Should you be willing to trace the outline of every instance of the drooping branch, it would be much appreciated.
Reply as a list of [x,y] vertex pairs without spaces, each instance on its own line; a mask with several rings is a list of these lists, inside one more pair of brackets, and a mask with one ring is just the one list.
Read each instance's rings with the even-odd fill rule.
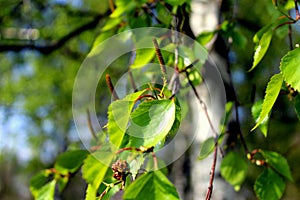
[[19,52],[23,50],[34,50],[39,52],[43,54],[49,54],[56,50],[60,48],[71,39],[79,35],[85,31],[92,29],[96,27],[100,19],[104,17],[106,15],[96,15],[93,20],[83,25],[72,31],[55,42],[49,42],[49,45],[41,46],[42,45],[37,45],[31,42],[32,43],[20,44],[0,44],[0,52],[6,52],[8,51]]

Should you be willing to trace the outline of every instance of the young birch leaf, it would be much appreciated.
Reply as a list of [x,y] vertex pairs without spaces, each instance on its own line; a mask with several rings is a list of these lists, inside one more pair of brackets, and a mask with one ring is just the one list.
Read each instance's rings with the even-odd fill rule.
[[133,69],[137,68],[141,68],[143,67],[151,61],[154,57],[155,53],[154,49],[149,49],[151,48],[147,49],[146,48],[144,49],[140,49],[136,50],[136,55],[135,59],[133,63],[133,64],[129,67]]
[[215,35],[216,35],[217,31],[205,31],[201,33],[197,36],[196,40],[202,45],[205,45],[211,41]]
[[248,166],[245,160],[238,154],[234,152],[229,152],[224,158],[221,163],[220,171],[223,178],[234,187],[234,188],[237,192],[239,190],[241,185],[245,179],[247,174]]
[[131,136],[129,140],[131,146],[139,147],[140,145],[147,146],[156,146],[157,143],[164,139],[171,129],[174,123],[175,119],[175,105],[174,101],[170,100],[154,100],[150,101],[142,102],[134,111],[131,115],[130,125],[128,129],[127,134]]
[[94,200],[96,197],[97,192],[100,185],[104,178],[106,173],[110,169],[109,166],[112,160],[114,154],[109,151],[101,150],[89,155],[84,161],[84,163],[82,167],[82,171],[83,177],[86,181],[88,184],[88,186],[86,194],[86,200]]
[[[266,92],[263,103],[261,111],[255,126],[250,130],[252,131],[258,127],[259,125],[267,120],[269,112],[270,112],[279,94],[283,81],[283,79],[282,74],[275,74],[271,79],[268,84],[267,87]],[[265,137],[268,135],[264,135]]]
[[73,173],[77,171],[83,163],[83,161],[86,157],[88,153],[88,151],[84,150],[76,150],[74,151],[69,151],[59,155],[56,160],[54,167],[59,173],[64,174]]
[[111,103],[108,109],[108,121],[107,128],[109,136],[109,139],[115,146],[120,147],[127,128],[131,113],[135,103],[135,100],[145,91],[140,91],[138,92],[127,95],[124,99],[115,101]]
[[292,87],[299,92],[300,90],[300,67],[299,69],[300,63],[300,48],[297,48],[287,53],[282,59],[280,65],[280,69],[283,75],[283,77],[286,83],[288,83]]
[[275,172],[270,168],[266,168],[260,175],[255,182],[254,186],[254,190],[257,196],[260,200],[276,200],[281,198],[285,188],[285,184],[282,178]]
[[146,173],[141,176],[135,181],[131,184],[129,186],[125,191],[123,198],[125,200],[133,200],[137,199],[150,200],[162,200],[160,199],[169,200],[178,200],[179,198],[178,194],[175,187],[174,186],[161,171],[155,171],[153,172]]
[[52,180],[52,181],[43,186],[38,192],[37,196],[35,196],[35,199],[38,200],[52,200],[54,199],[54,195],[55,189],[56,180]]
[[[262,108],[263,100],[258,100],[260,101],[255,102],[251,109],[252,115],[256,123],[257,121],[258,123],[260,112],[261,114]],[[260,130],[262,131],[263,135],[267,135],[268,128],[269,114],[268,114],[266,118],[259,126]]]
[[271,41],[273,33],[272,29],[268,30],[264,33],[263,34],[259,41],[257,47],[256,45],[254,56],[254,60],[251,69],[248,71],[251,71],[257,66],[264,56],[267,51]]
[[200,154],[198,158],[199,160],[203,160],[204,159],[212,153],[214,149],[215,145],[215,141],[214,137],[211,137],[207,139],[201,144],[200,150]]
[[267,163],[280,174],[285,177],[291,181],[293,181],[293,180],[288,163],[286,159],[281,155],[276,152],[263,150],[262,149],[261,153],[266,160]]
[[41,171],[31,178],[30,183],[30,190],[32,194],[36,199],[41,189],[47,182],[49,178],[48,178],[51,173],[49,170],[43,170]]

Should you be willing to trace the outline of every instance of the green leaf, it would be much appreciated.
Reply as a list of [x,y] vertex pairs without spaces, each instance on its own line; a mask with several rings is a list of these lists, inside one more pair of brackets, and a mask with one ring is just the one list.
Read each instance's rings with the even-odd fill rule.
[[264,33],[263,34],[259,41],[257,47],[256,45],[254,56],[254,60],[251,69],[248,71],[251,71],[257,66],[264,56],[267,51],[271,41],[273,33],[272,29],[268,30]]
[[222,177],[229,183],[233,186],[234,186],[234,188],[237,192],[240,188],[240,187],[244,180],[245,180],[248,168],[247,162],[242,158],[241,157],[238,153],[234,152],[229,152],[224,158],[221,163],[220,170]]
[[262,149],[261,153],[265,159],[268,164],[280,174],[285,177],[291,181],[293,181],[293,179],[291,175],[290,169],[287,161],[284,157],[276,152],[263,150]]
[[[259,125],[267,120],[269,112],[270,112],[279,94],[283,81],[283,79],[282,74],[275,74],[271,79],[268,84],[267,87],[266,92],[263,103],[261,111],[255,126],[250,130],[252,131],[258,127]],[[264,135],[265,137],[268,135]]]
[[201,33],[197,36],[196,40],[202,45],[205,45],[212,40],[216,33],[216,31],[205,31]]
[[280,65],[280,69],[283,75],[283,77],[286,83],[288,83],[292,87],[299,92],[300,90],[300,78],[299,80],[300,74],[300,67],[299,69],[300,63],[300,48],[297,48],[287,53],[282,59]]
[[260,175],[255,182],[254,186],[254,190],[257,196],[260,200],[273,200],[280,199],[285,189],[285,184],[281,177],[275,172],[270,168],[266,168]]
[[90,154],[84,161],[84,163],[82,167],[83,178],[87,181],[88,185],[86,196],[86,200],[94,200],[96,197],[97,192],[100,185],[103,180],[108,169],[110,169],[110,164],[114,155],[111,151],[107,151],[103,150],[106,148],[102,147],[104,149]]
[[130,146],[136,146],[134,147],[145,146],[156,146],[157,143],[164,139],[171,129],[174,123],[175,117],[175,105],[174,101],[170,100],[153,100],[151,101],[146,101],[141,103],[134,111],[131,115],[130,125],[127,132],[130,137]]
[[39,194],[39,190],[46,184],[49,178],[48,178],[51,173],[49,170],[43,170],[41,171],[31,178],[30,183],[30,190],[34,197],[37,198],[38,194]]
[[129,67],[133,69],[137,68],[141,68],[145,66],[145,65],[150,63],[150,62],[154,57],[155,53],[154,49],[139,49],[137,50],[136,51],[136,55],[135,59],[133,63],[133,64]]
[[[259,118],[259,116],[262,110],[263,100],[258,100],[260,101],[255,102],[251,109],[252,115],[256,123],[258,122]],[[268,124],[269,118],[269,114],[268,114],[264,121],[259,125],[259,127],[263,134],[264,135],[266,136],[268,131]]]
[[108,109],[108,119],[107,130],[109,135],[109,139],[115,146],[120,147],[121,144],[125,133],[127,128],[131,113],[136,99],[145,91],[141,91],[127,95],[124,99],[115,101],[111,103]]
[[300,119],[300,95],[298,94],[295,98],[295,103],[294,101],[295,107],[295,109],[299,119]]
[[52,180],[52,181],[43,186],[38,192],[37,196],[35,196],[35,199],[38,200],[52,200],[54,199],[54,195],[55,189],[56,180]]
[[173,6],[178,6],[179,4],[179,6],[186,2],[188,0],[165,0],[165,2]]
[[157,3],[156,7],[157,13],[157,18],[163,23],[168,26],[170,25],[173,17],[172,16],[170,12],[166,7],[167,6],[162,5],[161,3]]
[[107,31],[112,29],[117,26],[121,23],[121,19],[119,18],[109,18],[105,24],[102,28],[101,31]]
[[135,1],[129,1],[125,2],[127,1],[122,1],[118,0],[120,1],[116,1],[116,8],[112,14],[109,16],[112,18],[122,17],[120,16],[124,14],[124,13],[129,12],[134,9],[137,5]]
[[65,152],[59,155],[56,160],[54,167],[60,173],[66,175],[64,174],[72,173],[76,172],[81,166],[83,163],[83,161],[86,157],[88,153],[88,151],[84,150],[74,150],[76,151],[71,151]]
[[62,176],[64,177],[60,177],[57,179],[57,183],[59,191],[60,192],[62,192],[68,183],[69,179],[69,177],[67,176]]
[[200,150],[200,154],[198,158],[199,160],[203,160],[204,159],[212,153],[214,149],[215,145],[214,137],[211,137],[207,139],[201,144]]
[[161,171],[155,171],[153,172],[146,173],[141,176],[128,187],[125,191],[123,198],[125,200],[133,200],[137,199],[150,200],[158,200],[162,199],[167,200],[178,200],[179,198],[178,194],[175,187],[174,186]]

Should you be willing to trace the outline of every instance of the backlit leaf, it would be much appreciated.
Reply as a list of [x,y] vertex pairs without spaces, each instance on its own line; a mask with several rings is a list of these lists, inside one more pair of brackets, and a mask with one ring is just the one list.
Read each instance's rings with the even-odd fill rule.
[[292,86],[295,90],[300,91],[300,78],[299,80],[300,74],[300,68],[299,70],[300,62],[300,48],[297,48],[287,53],[282,59],[280,65],[280,69],[283,75],[283,77],[286,83],[287,83]]
[[[258,118],[256,124],[251,130],[252,131],[258,127],[259,125],[267,120],[269,113],[271,110],[279,94],[283,80],[282,74],[275,74],[268,83],[262,107],[262,109]],[[264,135],[265,137],[268,135]]]
[[88,185],[86,196],[86,200],[94,200],[96,197],[97,192],[100,185],[104,178],[106,173],[107,173],[107,170],[110,170],[110,165],[114,154],[108,150],[107,151],[103,150],[101,150],[89,155],[84,161],[84,163],[82,167],[82,171],[83,177],[86,181]]
[[[252,114],[253,118],[255,121],[257,123],[259,119],[259,116],[261,112],[262,108],[263,100],[258,100],[260,101],[255,102],[251,109]],[[264,121],[259,125],[260,130],[262,131],[263,135],[267,135],[268,128],[269,114],[268,114]]]
[[173,125],[175,118],[175,105],[174,101],[168,100],[153,100],[151,101],[146,101],[141,103],[134,111],[131,115],[130,125],[127,132],[130,136],[130,146],[140,147],[141,145],[146,146],[155,146],[159,142],[164,139],[171,129]]
[[108,109],[108,123],[107,125],[109,137],[110,141],[116,146],[119,147],[121,144],[128,125],[128,123],[130,119],[130,115],[132,111],[135,101],[144,91],[141,91],[127,95],[124,99],[115,101],[111,103]]
[[270,29],[264,33],[263,34],[259,41],[257,47],[256,45],[254,56],[254,60],[251,69],[249,71],[253,70],[259,63],[262,59],[267,51],[271,41],[273,33],[274,32]]
[[55,189],[56,180],[52,180],[52,181],[43,186],[38,192],[37,196],[35,196],[35,199],[38,200],[52,200],[54,199],[54,195]]
[[202,45],[205,45],[211,41],[215,35],[216,33],[216,31],[206,31],[201,33],[197,36],[196,40]]
[[220,171],[223,178],[234,187],[234,189],[238,191],[240,188],[240,186],[243,182],[245,180],[248,168],[248,166],[246,162],[240,155],[235,152],[229,152],[224,158],[221,163]]

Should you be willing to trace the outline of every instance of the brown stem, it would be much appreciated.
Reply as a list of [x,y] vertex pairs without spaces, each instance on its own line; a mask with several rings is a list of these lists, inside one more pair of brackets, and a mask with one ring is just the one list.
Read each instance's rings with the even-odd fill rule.
[[189,72],[187,71],[185,71],[187,79],[188,79],[189,84],[190,84],[195,95],[199,102],[202,109],[203,110],[207,120],[208,120],[209,125],[213,133],[215,138],[218,138],[218,134],[213,125],[207,110],[207,106],[206,105],[199,95],[194,85],[190,79],[189,76]]
[[119,98],[117,94],[114,89],[114,86],[113,85],[109,74],[106,74],[106,82],[112,95],[114,100],[118,100]]
[[212,195],[213,187],[213,182],[215,174],[215,171],[217,159],[218,143],[218,141],[216,141],[214,149],[214,155],[213,162],[210,174],[210,180],[208,188],[205,199],[208,200],[210,200]]
[[96,139],[97,140],[98,139],[96,135],[96,133],[92,125],[90,114],[89,109],[86,110],[87,113],[88,127],[91,133],[95,140]]

